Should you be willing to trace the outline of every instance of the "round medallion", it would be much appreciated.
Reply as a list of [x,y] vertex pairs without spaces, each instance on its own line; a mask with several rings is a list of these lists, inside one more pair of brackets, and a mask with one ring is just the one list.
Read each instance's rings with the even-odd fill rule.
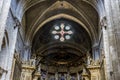
[[71,27],[68,23],[67,25],[67,27],[65,23],[61,23],[59,26],[57,25],[54,26],[54,31],[53,29],[52,34],[54,34],[54,38],[57,39],[58,39],[62,42],[66,40],[70,39],[71,35],[72,33],[73,35],[73,31],[69,29],[71,29]]

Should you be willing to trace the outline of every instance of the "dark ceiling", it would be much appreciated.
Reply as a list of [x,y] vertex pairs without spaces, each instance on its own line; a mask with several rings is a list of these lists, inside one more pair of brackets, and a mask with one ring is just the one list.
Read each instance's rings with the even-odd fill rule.
[[[97,0],[42,0],[44,1],[38,0],[32,0],[25,3],[28,5],[24,6],[24,12],[25,12],[23,20],[24,30],[25,28],[26,39],[32,46],[32,53],[42,57],[41,63],[50,65],[54,65],[54,66],[58,65],[73,66],[77,66],[82,64],[85,63],[84,57],[85,59],[88,51],[89,52],[94,44],[95,44],[97,39],[98,39],[98,34],[99,26],[98,28],[99,19],[99,15],[97,11],[97,4],[96,6]],[[55,34],[51,34],[53,33],[51,32],[55,30],[54,25],[58,24],[58,25],[62,23],[64,23],[66,27],[66,25],[70,25],[70,31],[72,31],[73,32],[68,34],[70,34],[70,38],[68,39],[65,38],[66,35],[62,30],[61,34],[64,34],[64,40],[61,41],[60,39],[61,35],[56,36],[57,40],[56,38],[55,40]],[[56,17],[56,15],[58,15],[61,14],[64,16]],[[61,29],[57,31],[58,33],[59,31],[60,33]],[[66,19],[66,15],[68,16]],[[68,31],[66,30],[62,29],[65,31]],[[68,18],[69,16],[69,20]]]
[[[49,0],[42,1],[37,3],[37,1],[35,0],[32,0],[31,3],[28,4],[25,8],[26,12],[25,13],[25,18],[26,24],[23,24],[27,27],[25,27],[26,37],[28,39],[31,41],[32,41],[34,36],[36,33],[38,29],[38,26],[44,22],[45,21],[52,17],[56,16],[54,15],[64,14],[74,17],[80,21],[81,23],[85,25],[89,32],[89,34],[93,40],[94,42],[95,40],[98,36],[97,37],[98,33],[98,31],[99,27],[98,29],[99,16],[97,12],[93,6],[89,4],[92,4],[88,2],[88,3],[82,0],[60,0],[62,1],[54,0],[51,1]],[[36,4],[35,2],[36,1]],[[72,18],[71,19],[72,21]]]
[[[33,41],[32,46],[32,52],[37,54],[37,56],[41,56],[44,57],[42,61],[44,63],[46,63],[46,60],[49,65],[57,64],[55,65],[64,64],[70,66],[70,65],[72,66],[76,64],[81,64],[80,59],[81,61],[83,57],[84,58],[88,50],[89,52],[91,48],[91,40],[88,33],[85,30],[82,26],[77,23],[70,20],[65,19],[61,18],[62,19],[57,19],[50,22],[44,25],[36,34]],[[57,34],[60,36],[59,39],[55,39],[54,37],[56,36],[53,34],[52,35],[52,31],[54,31],[55,25],[61,26],[59,25],[62,23],[63,23],[67,26],[68,25],[70,25],[70,31],[74,32],[71,34],[70,35],[70,39],[65,39],[64,41],[60,41],[61,34]],[[66,34],[62,37],[64,37],[69,34]],[[57,30],[60,31],[61,31],[61,29]],[[66,26],[64,29],[65,30]],[[73,63],[74,62],[76,63]]]

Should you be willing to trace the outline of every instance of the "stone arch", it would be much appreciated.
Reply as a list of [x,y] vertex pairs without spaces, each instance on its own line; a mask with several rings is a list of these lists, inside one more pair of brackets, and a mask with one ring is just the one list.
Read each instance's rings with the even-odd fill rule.
[[[49,18],[43,21],[37,28],[34,32],[35,33],[29,33],[29,35],[26,35],[29,37],[26,38],[28,42],[31,42],[35,34],[42,26],[51,21],[56,19],[63,18],[74,21],[81,25],[82,25],[82,26],[88,33],[91,38],[91,40],[94,40],[95,39],[95,35],[94,38],[92,34],[88,29],[87,26],[78,19],[72,16],[67,14],[62,13],[60,14],[59,14],[52,16]],[[32,34],[32,36],[30,35],[31,34]]]
[[[70,11],[75,10],[73,11],[80,14],[77,16],[81,15],[82,17],[83,19],[84,17],[84,22],[85,22],[89,25],[86,26],[91,28],[90,29],[89,31],[92,33],[90,34],[94,36],[94,41],[95,39],[94,43],[95,42],[97,41],[96,37],[97,39],[97,32],[94,27],[95,27],[91,22],[91,21],[86,14],[82,13],[81,9],[78,10],[75,6],[76,5],[74,5],[70,3],[68,2],[70,1],[66,1],[60,2],[62,1],[56,1],[56,2],[52,4],[49,8],[45,8],[47,9],[41,14],[37,17],[37,20],[36,19],[32,22],[36,22],[36,23],[31,23],[33,24],[28,27],[31,29],[28,30],[26,34],[27,34],[27,37],[30,33],[34,33],[30,31],[34,29],[32,28],[36,27],[34,26],[38,27],[37,23],[38,25],[38,23],[41,24],[41,23],[37,22],[40,21],[40,19],[43,19],[43,16],[47,15],[48,16],[46,13],[50,12],[52,8],[53,9],[57,9],[55,8],[53,7],[57,5],[55,4],[65,3],[67,7],[68,6],[69,6],[69,10],[72,10]],[[40,2],[36,1],[36,4],[31,4],[31,5],[29,4],[33,2],[32,1],[28,1],[29,5],[28,3],[28,7],[27,5],[25,6],[24,7],[23,16],[25,12],[26,12],[32,7],[40,3],[42,3],[42,1]],[[64,12],[62,13],[58,13],[61,14],[65,14]],[[68,15],[72,16],[74,15],[66,14]],[[25,38],[28,40],[29,42],[29,38]],[[86,3],[90,5],[89,6],[92,4]],[[53,18],[55,15],[52,15]],[[94,12],[95,10],[93,6]],[[27,4],[27,0],[26,3],[24,4]],[[67,8],[65,7],[64,7],[65,9]],[[58,9],[60,8],[56,8]],[[75,18],[77,18],[76,16]],[[86,23],[82,23],[84,24]]]

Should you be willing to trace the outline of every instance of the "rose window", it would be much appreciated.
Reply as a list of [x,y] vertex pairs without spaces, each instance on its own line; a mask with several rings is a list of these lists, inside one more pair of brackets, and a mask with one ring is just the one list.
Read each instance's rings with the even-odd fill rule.
[[54,30],[52,32],[53,36],[54,34],[54,39],[59,40],[63,42],[63,41],[68,40],[70,39],[72,34],[73,34],[73,31],[71,29],[71,25],[66,25],[63,23],[59,24],[61,25],[56,25],[54,26]]

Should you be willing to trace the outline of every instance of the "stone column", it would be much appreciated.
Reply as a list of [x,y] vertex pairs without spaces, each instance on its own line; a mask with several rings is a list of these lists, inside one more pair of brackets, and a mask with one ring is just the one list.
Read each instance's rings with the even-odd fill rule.
[[58,72],[56,72],[55,75],[55,80],[58,80]]
[[96,43],[93,48],[93,59],[97,61],[98,59],[99,61],[100,56],[99,51],[98,44]]
[[[104,46],[103,44],[105,56],[105,74],[106,80],[111,80],[110,71],[112,71],[112,67],[111,58],[109,51],[109,44],[108,35],[108,31],[106,29],[106,24],[105,26],[106,23],[103,24],[105,25],[102,25],[103,37],[103,42]],[[104,22],[106,21],[104,20],[103,20]]]
[[[9,72],[5,75],[7,76],[4,76],[6,80],[12,80],[11,74],[12,72],[12,68],[14,55],[15,47],[17,37],[18,27],[17,27],[12,31],[14,32],[10,35],[12,36],[11,39],[9,50],[9,52],[7,54],[7,59],[8,57],[7,61],[6,70]],[[4,80],[3,78],[2,80]]]
[[25,46],[24,47],[24,61],[28,61],[30,58],[31,50],[31,46],[27,45]]
[[77,79],[80,80],[80,75],[77,71]]
[[68,68],[67,73],[67,80],[70,80],[70,70]]
[[120,16],[119,18],[120,14],[120,9],[119,4],[120,6],[120,0],[104,0],[105,7],[106,11],[107,24],[107,28],[109,41],[109,51],[111,58],[110,57],[112,65],[112,69],[109,74],[111,78],[112,79],[107,79],[110,80],[119,80],[120,78]]
[[0,50],[1,52],[1,47],[4,34],[5,27],[8,15],[10,7],[11,1],[12,0],[0,0],[0,4],[2,4],[0,7]]

